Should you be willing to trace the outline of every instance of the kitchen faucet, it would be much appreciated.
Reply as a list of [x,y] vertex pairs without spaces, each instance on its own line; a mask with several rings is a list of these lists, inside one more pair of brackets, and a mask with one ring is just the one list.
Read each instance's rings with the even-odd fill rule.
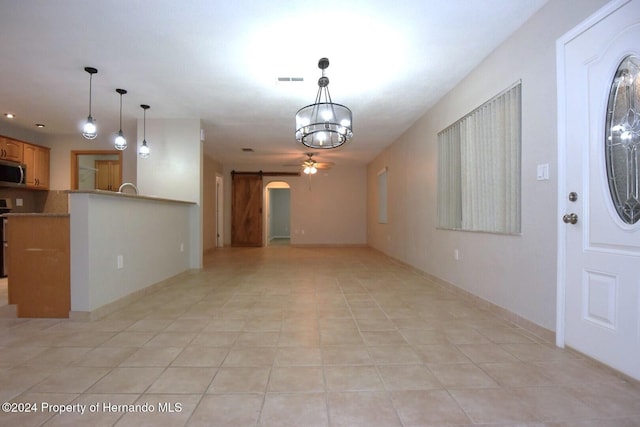
[[136,195],[138,195],[138,188],[133,183],[127,182],[121,185],[118,190],[118,193],[123,193],[123,189],[127,187],[132,187],[134,190]]

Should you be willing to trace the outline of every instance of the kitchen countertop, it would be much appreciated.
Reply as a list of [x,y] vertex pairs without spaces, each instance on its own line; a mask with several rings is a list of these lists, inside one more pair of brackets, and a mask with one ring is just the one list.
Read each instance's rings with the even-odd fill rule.
[[163,198],[159,197],[139,195],[127,193],[120,193],[111,191],[99,190],[68,190],[67,193],[72,194],[92,194],[96,195],[113,197],[122,198],[122,197],[127,198],[144,200],[157,201],[185,204],[197,204],[194,202]]
[[[144,196],[132,194],[112,192],[113,191],[91,190],[67,190],[67,193],[76,194],[94,194],[102,196],[107,196],[121,198],[125,198],[145,200],[165,202],[181,204],[197,204],[194,202],[185,201],[148,196]],[[19,217],[70,217],[69,213],[61,212],[43,212],[39,213],[19,212],[12,212],[8,213],[0,214],[0,218]]]
[[67,217],[70,215],[67,213],[6,213],[1,215],[0,216],[1,217],[19,217],[23,216],[34,217]]

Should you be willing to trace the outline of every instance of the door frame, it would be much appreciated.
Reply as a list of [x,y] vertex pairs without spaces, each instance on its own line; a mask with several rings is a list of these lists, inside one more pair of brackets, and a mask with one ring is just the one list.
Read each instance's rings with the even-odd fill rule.
[[566,94],[566,88],[564,83],[565,71],[565,48],[568,43],[604,19],[615,11],[632,0],[612,0],[557,40],[556,45],[556,70],[557,92],[557,134],[558,144],[557,148],[558,168],[557,214],[556,218],[557,234],[557,261],[556,330],[556,346],[564,348],[565,344],[566,288],[566,226],[561,219],[566,212],[567,206],[566,164],[567,158],[566,121],[567,115],[565,98]]
[[223,176],[216,174],[216,247],[224,247],[224,193]]
[[[264,221],[263,234],[264,232],[263,241],[263,246],[268,246],[271,240],[271,231],[272,209],[271,190],[276,189],[288,190],[291,197],[291,184],[284,180],[274,180],[264,183],[264,210],[265,214],[263,219]],[[289,208],[289,216],[291,213],[291,205]],[[289,218],[289,230],[290,228],[291,220]]]

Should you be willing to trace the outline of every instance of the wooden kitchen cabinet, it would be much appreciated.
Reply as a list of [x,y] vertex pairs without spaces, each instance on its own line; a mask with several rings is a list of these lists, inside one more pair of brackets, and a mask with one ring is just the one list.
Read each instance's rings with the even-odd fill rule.
[[110,191],[118,191],[122,180],[121,175],[120,160],[96,160],[94,164],[96,169],[95,189]]
[[7,222],[8,282],[9,304],[16,304],[17,317],[36,318],[68,318],[70,309],[70,227],[68,214],[9,214]]
[[0,135],[0,159],[5,160],[21,163],[23,162],[23,143],[20,141],[14,140],[10,138],[2,137]]
[[48,190],[50,183],[49,179],[50,173],[50,149],[26,143],[23,143],[23,160],[26,167],[26,186],[32,188],[42,190]]

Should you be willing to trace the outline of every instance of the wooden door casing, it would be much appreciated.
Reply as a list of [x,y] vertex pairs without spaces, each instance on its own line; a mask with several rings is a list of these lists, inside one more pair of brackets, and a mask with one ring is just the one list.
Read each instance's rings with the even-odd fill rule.
[[231,242],[232,246],[262,247],[262,213],[263,209],[262,190],[262,172],[250,173],[238,173],[232,170],[232,195],[231,218]]

